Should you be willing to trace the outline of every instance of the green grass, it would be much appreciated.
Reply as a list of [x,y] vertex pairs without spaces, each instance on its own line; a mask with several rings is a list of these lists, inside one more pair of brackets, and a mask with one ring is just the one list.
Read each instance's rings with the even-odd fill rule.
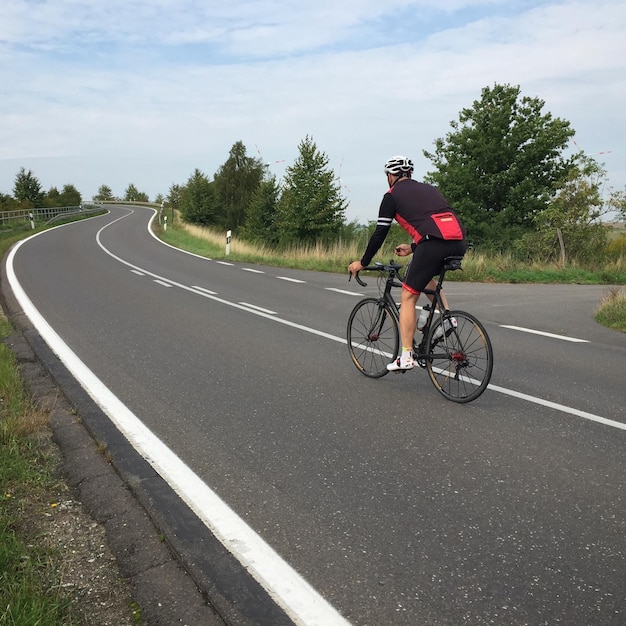
[[[1,486],[0,499],[0,625],[24,625],[57,626],[70,623],[69,603],[60,593],[53,551],[41,547],[29,527],[27,510],[37,503],[46,501],[46,495],[54,486],[54,469],[51,459],[37,443],[36,434],[46,426],[46,417],[33,406],[26,392],[12,352],[4,343],[0,343],[0,482]],[[5,319],[0,319],[0,338],[4,339],[12,329]]]
[[598,308],[595,313],[595,318],[597,322],[605,326],[622,332],[626,332],[626,292],[620,289],[613,288],[605,298],[600,303]]
[[[499,254],[487,255],[470,249],[466,255],[463,264],[463,271],[447,275],[448,280],[476,282],[536,283],[560,284],[626,284],[626,257],[622,256],[605,262],[602,266],[588,267],[573,262],[562,268],[558,263],[521,262],[511,254]],[[296,246],[279,252],[268,246],[250,244],[235,237],[232,241],[228,259],[232,261],[264,264],[292,268],[340,273],[347,272],[347,267],[350,262],[361,257],[367,241],[347,244],[341,242],[330,246]],[[185,224],[178,218],[174,227],[170,226],[166,232],[158,231],[159,237],[172,245],[205,257],[220,259],[227,259],[225,234],[211,229]],[[396,241],[387,241],[374,260],[387,261],[394,257],[393,251]]]

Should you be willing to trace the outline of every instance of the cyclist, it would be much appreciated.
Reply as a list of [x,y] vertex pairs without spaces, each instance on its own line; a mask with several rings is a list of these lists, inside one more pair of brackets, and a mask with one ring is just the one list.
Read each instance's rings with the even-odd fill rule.
[[[348,268],[350,273],[354,275],[368,265],[385,240],[394,218],[411,237],[413,243],[397,245],[394,253],[399,256],[407,256],[413,252],[413,258],[406,270],[402,292],[400,314],[400,331],[402,343],[402,355],[386,366],[389,371],[410,370],[416,365],[413,359],[413,342],[416,325],[416,303],[423,288],[435,288],[433,277],[440,272],[445,256],[463,256],[467,248],[465,228],[438,189],[432,186],[412,179],[414,168],[413,162],[405,156],[394,156],[385,163],[384,169],[389,187],[381,202],[376,228],[369,241],[365,252],[360,261],[353,261]],[[443,301],[447,308],[447,303],[444,296]]]

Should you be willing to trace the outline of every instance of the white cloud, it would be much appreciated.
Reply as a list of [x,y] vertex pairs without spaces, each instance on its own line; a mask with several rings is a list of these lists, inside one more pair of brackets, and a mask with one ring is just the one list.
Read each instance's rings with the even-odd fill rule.
[[[197,2],[165,0],[158,2],[39,2],[34,12],[31,3],[9,0],[0,7],[0,84],[5,86],[0,104],[0,192],[11,192],[15,174],[22,165],[33,170],[46,188],[72,182],[88,198],[104,183],[121,195],[130,181],[152,196],[186,180],[196,166],[212,176],[236,141],[242,140],[252,154],[258,144],[266,160],[285,159],[276,169],[277,174],[297,156],[297,144],[309,133],[337,169],[342,162],[342,179],[350,189],[350,219],[374,219],[384,188],[381,165],[389,155],[404,152],[413,156],[421,174],[430,167],[420,152],[449,131],[449,122],[481,95],[479,90],[495,82],[520,84],[524,95],[540,96],[553,115],[570,120],[586,152],[613,150],[606,162],[612,184],[626,186],[626,157],[615,142],[625,131],[622,110],[626,94],[626,10],[622,2],[389,2],[324,0],[305,6],[295,2],[233,2],[216,7]],[[38,18],[27,24],[27,10]]]

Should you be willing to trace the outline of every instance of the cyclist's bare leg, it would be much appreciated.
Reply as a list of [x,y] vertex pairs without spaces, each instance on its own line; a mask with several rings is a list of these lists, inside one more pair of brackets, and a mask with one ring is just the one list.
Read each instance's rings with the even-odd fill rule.
[[406,289],[402,289],[401,298],[401,305],[399,317],[402,346],[411,349],[413,345],[417,319],[415,306],[420,294],[414,294]]

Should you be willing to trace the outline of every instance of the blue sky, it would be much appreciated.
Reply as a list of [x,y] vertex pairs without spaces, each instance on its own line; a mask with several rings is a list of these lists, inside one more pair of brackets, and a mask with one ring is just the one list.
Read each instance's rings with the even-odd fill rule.
[[278,178],[298,155],[298,144],[308,134],[328,156],[350,203],[346,217],[364,222],[375,218],[385,185],[381,166],[390,155],[405,153],[414,159],[418,178],[432,168],[421,152],[447,133],[462,108],[471,106],[483,87],[499,83],[520,85],[523,95],[544,99],[546,113],[571,121],[577,146],[606,165],[610,185],[620,190],[626,186],[626,156],[623,145],[626,134],[626,4],[621,0],[556,1],[460,0],[401,0],[233,1],[222,3],[181,0],[3,0],[0,8],[0,192],[11,193],[20,166],[33,171],[45,189],[73,183],[88,200],[105,183],[120,197],[130,182],[153,198],[175,183],[184,184],[197,167],[212,178],[236,141],[243,141],[250,155],[262,154]]

